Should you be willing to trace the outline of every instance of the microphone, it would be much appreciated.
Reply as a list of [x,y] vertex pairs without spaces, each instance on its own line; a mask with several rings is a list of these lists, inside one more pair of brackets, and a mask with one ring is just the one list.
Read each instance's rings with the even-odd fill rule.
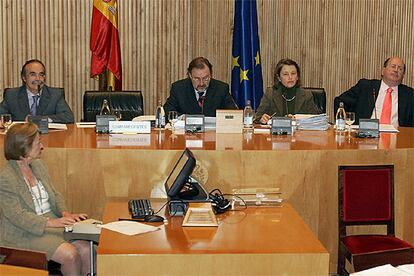
[[377,119],[377,115],[376,104],[376,92],[374,87],[372,91],[373,95],[374,109],[374,118]]

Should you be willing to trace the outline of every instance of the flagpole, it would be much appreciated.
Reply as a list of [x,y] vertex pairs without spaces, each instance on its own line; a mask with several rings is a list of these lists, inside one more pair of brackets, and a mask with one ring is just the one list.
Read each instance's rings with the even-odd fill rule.
[[99,91],[107,91],[108,87],[107,86],[107,69],[106,69],[100,74],[99,75]]

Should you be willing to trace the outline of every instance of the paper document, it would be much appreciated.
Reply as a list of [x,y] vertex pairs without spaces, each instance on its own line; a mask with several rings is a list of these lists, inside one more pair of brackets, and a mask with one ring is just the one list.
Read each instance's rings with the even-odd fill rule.
[[48,123],[48,128],[51,129],[67,130],[67,128],[66,124],[58,123]]
[[77,128],[95,128],[96,124],[96,122],[77,122],[76,124]]
[[210,117],[206,116],[205,119],[205,128],[210,129],[215,129],[216,127],[216,117]]
[[270,132],[270,128],[254,128],[254,133],[257,134],[269,134]]
[[134,235],[146,233],[156,231],[161,229],[160,227],[156,227],[149,225],[137,222],[131,221],[117,221],[101,225],[100,227],[103,228],[123,234],[128,235]]
[[401,265],[397,267],[400,270],[410,274],[410,275],[414,275],[414,264],[404,264],[406,265]]
[[141,116],[135,117],[131,120],[134,121],[155,121],[155,115],[143,115]]
[[379,131],[382,132],[399,132],[393,125],[387,124],[380,124],[379,127]]
[[329,125],[328,120],[326,114],[316,114],[318,115],[312,114],[296,114],[295,117],[296,119],[296,123],[299,130],[320,130],[324,131],[328,129]]
[[351,276],[410,276],[414,275],[406,272],[389,264],[385,265],[384,265],[365,270],[351,274]]

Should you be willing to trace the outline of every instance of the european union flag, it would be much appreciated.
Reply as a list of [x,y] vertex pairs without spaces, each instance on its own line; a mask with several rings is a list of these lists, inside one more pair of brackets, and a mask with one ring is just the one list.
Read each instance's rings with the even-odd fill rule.
[[259,38],[258,31],[258,26],[256,0],[235,0],[235,7],[233,39],[232,62],[232,95],[239,108],[244,107],[248,99],[250,99],[253,109],[257,109],[263,94],[263,83],[261,63]]

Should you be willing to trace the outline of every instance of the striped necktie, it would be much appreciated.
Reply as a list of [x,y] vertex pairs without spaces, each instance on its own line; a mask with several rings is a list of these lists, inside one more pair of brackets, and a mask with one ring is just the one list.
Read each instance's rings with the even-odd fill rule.
[[198,104],[200,108],[203,108],[204,101],[205,99],[204,92],[197,92],[199,96],[198,100]]
[[32,96],[33,98],[33,102],[30,108],[30,114],[34,116],[37,115],[37,111],[38,101],[40,96],[38,95]]

